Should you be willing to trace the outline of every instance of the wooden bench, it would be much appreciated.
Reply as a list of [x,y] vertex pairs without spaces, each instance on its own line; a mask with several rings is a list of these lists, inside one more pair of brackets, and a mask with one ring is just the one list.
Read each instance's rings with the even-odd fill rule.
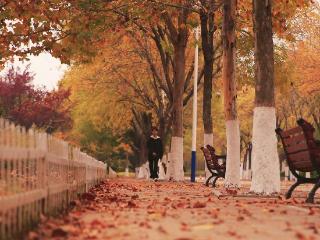
[[[297,120],[298,126],[289,130],[285,131],[279,128],[276,129],[276,132],[279,136],[282,142],[285,154],[286,154],[286,160],[290,170],[297,179],[297,181],[291,186],[286,195],[286,199],[290,198],[295,188],[301,184],[311,183],[315,185],[314,186],[308,195],[306,202],[310,203],[314,203],[314,196],[317,190],[320,186],[320,147],[317,143],[313,136],[315,130],[311,124],[302,119]],[[309,172],[316,171],[318,176],[308,178],[302,176],[298,172]]]
[[[212,178],[214,178],[212,184],[213,187],[215,187],[216,182],[218,179],[219,178],[225,178],[226,164],[225,166],[226,156],[224,155],[217,155],[215,154],[215,150],[212,146],[208,145],[205,147],[201,147],[201,149],[204,155],[206,162],[207,167],[211,174],[211,175],[207,180],[205,184],[207,186],[209,186],[209,183]],[[219,163],[219,159],[223,159],[223,163],[221,164]]]

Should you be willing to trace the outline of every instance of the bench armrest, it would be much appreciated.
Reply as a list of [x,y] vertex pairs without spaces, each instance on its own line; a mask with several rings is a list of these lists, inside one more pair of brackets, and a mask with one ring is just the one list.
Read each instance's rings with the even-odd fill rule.
[[320,140],[315,140],[315,143],[317,147],[320,147]]

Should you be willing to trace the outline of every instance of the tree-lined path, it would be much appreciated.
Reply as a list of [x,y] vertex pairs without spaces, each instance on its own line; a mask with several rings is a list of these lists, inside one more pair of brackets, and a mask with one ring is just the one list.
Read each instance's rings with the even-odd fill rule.
[[199,183],[194,184],[182,182],[156,182],[126,178],[117,178],[106,181],[83,196],[81,201],[73,202],[74,208],[66,216],[54,219],[44,219],[37,232],[30,232],[27,240],[36,239],[144,239],[174,239],[178,240],[201,239],[319,239],[320,225],[319,219],[320,209],[315,205],[305,205],[302,196],[307,193],[297,192],[295,198],[287,201],[280,198],[239,198],[225,197],[219,200],[212,192],[212,190]]
[[[320,0],[44,0],[0,0],[0,67],[7,65],[9,71],[0,73],[0,240],[25,239],[173,239],[177,240],[202,239],[319,239],[320,223],[319,190],[314,203],[313,195],[320,186],[320,78],[319,70],[320,54]],[[21,69],[12,64],[14,60],[22,61],[45,52],[69,67],[56,89],[50,91],[33,85],[33,74],[29,68]],[[208,171],[224,178],[217,188],[205,187],[204,182],[211,179]],[[157,175],[155,168],[148,169],[148,160],[151,164],[159,161],[159,181],[155,182],[148,180]],[[147,142],[151,133],[158,145],[153,150]],[[313,182],[314,186],[299,186],[289,201],[283,197],[290,198],[292,191],[297,185]],[[116,171],[120,176],[134,174],[137,179],[114,177]],[[188,177],[193,182],[197,176],[203,183],[190,183]],[[206,147],[205,160],[200,150]],[[152,132],[157,127],[158,135]]]

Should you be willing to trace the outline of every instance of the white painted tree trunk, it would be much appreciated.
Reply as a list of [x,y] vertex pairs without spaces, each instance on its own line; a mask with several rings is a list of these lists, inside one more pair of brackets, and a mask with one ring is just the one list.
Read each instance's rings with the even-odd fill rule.
[[117,177],[117,174],[109,165],[108,169],[109,167],[109,173],[108,177],[110,178],[114,178]]
[[268,194],[280,192],[280,171],[279,158],[277,148],[277,140],[275,131],[276,127],[276,116],[274,107],[255,107],[254,111],[252,145],[253,143],[252,156],[252,178],[251,191],[258,193]]
[[128,177],[129,177],[129,168],[127,166],[125,169],[125,176]]
[[172,137],[171,146],[171,157],[170,162],[171,160],[172,174],[172,180],[177,181],[182,181],[184,180],[183,161],[183,137]]
[[135,178],[138,178],[140,167],[136,167],[135,170]]
[[225,185],[227,188],[240,187],[240,170],[239,172],[240,164],[240,137],[239,122],[236,118],[236,120],[227,120],[226,124],[227,142],[227,153],[226,168]]
[[173,173],[172,158],[172,154],[170,151],[167,155],[166,164],[167,168],[166,175],[165,179],[168,180],[172,179],[173,176],[172,171]]
[[138,176],[137,178],[142,179],[149,179],[150,177],[149,163],[147,162],[145,163],[141,166],[140,165]]
[[[213,133],[209,134],[206,134],[205,132],[204,137],[204,147],[206,147],[206,145],[210,145],[213,146]],[[208,181],[207,180],[211,175],[210,171],[208,170],[207,165],[205,160],[204,158],[205,166],[205,177],[204,182]]]
[[158,164],[159,172],[159,178],[160,180],[164,180],[166,177],[166,175],[164,169],[163,164],[165,161],[165,157],[163,157],[163,158],[159,160]]

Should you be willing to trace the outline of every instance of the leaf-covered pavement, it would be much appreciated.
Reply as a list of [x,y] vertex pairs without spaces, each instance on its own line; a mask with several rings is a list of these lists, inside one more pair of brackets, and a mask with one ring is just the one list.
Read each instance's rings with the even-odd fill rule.
[[73,209],[66,215],[60,218],[43,219],[38,229],[28,234],[27,240],[44,239],[78,239],[153,239],[173,239],[177,240],[202,239],[307,239],[320,239],[320,212],[319,205],[304,205],[304,198],[299,198],[288,201],[278,198],[239,198],[225,197],[221,200],[214,196],[211,189],[200,184],[163,182],[155,182],[124,178],[117,178],[106,181],[83,196],[81,201],[75,201]]

